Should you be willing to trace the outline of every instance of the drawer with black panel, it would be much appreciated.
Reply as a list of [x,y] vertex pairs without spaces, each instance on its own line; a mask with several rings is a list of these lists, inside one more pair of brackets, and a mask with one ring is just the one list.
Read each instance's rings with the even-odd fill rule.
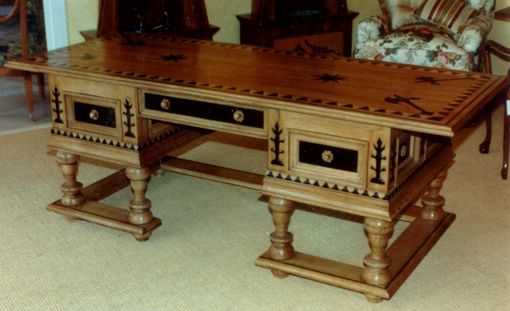
[[290,132],[290,148],[291,152],[290,161],[289,172],[315,179],[323,181],[333,181],[345,185],[349,185],[359,187],[364,187],[366,183],[366,172],[367,142],[343,137],[333,137],[316,133],[309,133],[297,131]]
[[97,97],[89,95],[77,94],[67,92],[65,96],[65,100],[68,113],[68,125],[70,129],[89,132],[118,138],[121,137],[121,113],[118,100],[101,97]]
[[261,136],[265,134],[264,125],[264,111],[246,107],[224,104],[206,100],[196,100],[158,94],[147,92],[143,92],[143,114],[155,118],[167,121],[210,129],[235,132],[240,131],[246,134],[252,134],[256,136]]

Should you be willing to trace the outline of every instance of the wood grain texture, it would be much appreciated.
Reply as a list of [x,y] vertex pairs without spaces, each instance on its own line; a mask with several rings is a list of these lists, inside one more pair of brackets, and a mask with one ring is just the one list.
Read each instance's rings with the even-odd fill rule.
[[131,46],[124,39],[103,39],[90,41],[51,52],[47,54],[6,63],[8,67],[37,72],[75,74],[141,86],[174,85],[203,90],[204,94],[221,91],[224,97],[241,96],[245,102],[259,98],[265,101],[255,101],[267,107],[276,102],[283,108],[301,111],[305,110],[325,115],[336,115],[373,124],[391,124],[396,128],[417,130],[423,132],[447,136],[452,136],[481,108],[480,102],[487,102],[504,87],[504,78],[478,73],[449,71],[441,69],[343,58],[317,58],[294,52],[241,45],[187,39],[144,36],[139,45]]
[[[445,201],[439,194],[446,172],[454,158],[451,136],[506,88],[504,78],[481,73],[448,71],[439,69],[339,58],[319,58],[292,52],[196,40],[143,36],[126,42],[121,39],[99,39],[51,52],[47,55],[10,62],[9,67],[49,73],[53,121],[49,148],[56,151],[65,180],[62,199],[48,208],[71,218],[82,219],[132,233],[139,240],[146,240],[161,221],[152,215],[150,199],[145,196],[151,172],[160,166],[175,171],[256,188],[267,198],[274,225],[269,251],[258,259],[256,264],[270,269],[277,278],[291,274],[364,293],[370,302],[378,302],[391,297],[456,217],[442,210]],[[289,227],[295,207],[303,204],[332,213],[344,213],[363,218],[371,250],[363,261],[364,269],[296,252]],[[219,141],[230,141],[252,149],[267,150],[265,177],[180,159],[179,155],[211,139]],[[78,161],[80,155],[125,166],[126,178],[116,174],[84,190],[77,179]],[[94,202],[125,186],[129,183],[133,192],[128,212]],[[387,249],[394,224],[399,220],[411,221],[409,228]],[[424,207],[420,214],[413,205],[421,196]],[[210,131],[228,132],[228,136],[213,135]],[[161,165],[166,155],[173,156],[168,163]]]

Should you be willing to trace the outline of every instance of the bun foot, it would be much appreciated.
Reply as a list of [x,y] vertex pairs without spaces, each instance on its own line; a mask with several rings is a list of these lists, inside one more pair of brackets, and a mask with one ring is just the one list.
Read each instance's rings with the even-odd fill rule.
[[283,279],[287,277],[288,277],[289,274],[285,272],[280,270],[272,269],[271,271],[274,277],[278,278]]
[[367,294],[365,295],[368,301],[372,303],[380,303],[382,300],[382,298],[372,295]]
[[81,219],[71,216],[65,216],[65,217],[69,222],[73,222],[73,223],[78,221]]
[[137,241],[142,242],[147,241],[149,238],[152,232],[148,232],[144,234],[133,234],[133,235]]

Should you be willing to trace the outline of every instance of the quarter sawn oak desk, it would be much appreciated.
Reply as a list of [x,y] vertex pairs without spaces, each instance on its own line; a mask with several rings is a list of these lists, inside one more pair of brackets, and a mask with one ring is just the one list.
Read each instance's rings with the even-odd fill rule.
[[[448,168],[453,161],[452,138],[482,108],[505,91],[505,78],[471,72],[455,72],[437,69],[350,59],[319,59],[286,51],[186,39],[144,37],[145,42],[134,38],[128,42],[118,39],[96,40],[50,52],[46,55],[9,62],[8,67],[48,74],[51,94],[52,126],[49,148],[57,152],[57,161],[64,175],[61,199],[49,205],[48,209],[74,219],[81,219],[132,233],[138,240],[145,240],[162,222],[150,212],[151,202],[144,196],[150,174],[159,167],[187,169],[194,166],[173,157],[164,165],[161,160],[172,150],[196,138],[198,128],[262,139],[267,142],[267,166],[260,190],[268,198],[275,229],[270,237],[271,247],[255,261],[258,266],[269,268],[275,276],[284,277],[290,274],[363,293],[373,303],[391,297],[453,221],[456,215],[443,211],[444,199],[439,193]],[[288,230],[295,203],[315,206],[318,210],[340,212],[362,217],[371,250],[359,267],[294,251],[293,236]],[[76,176],[79,156],[92,158],[123,165],[126,169],[83,189]],[[129,184],[134,192],[127,211],[96,202]],[[396,221],[411,222],[406,230],[387,248],[388,241]],[[413,205],[421,198],[422,207]]]

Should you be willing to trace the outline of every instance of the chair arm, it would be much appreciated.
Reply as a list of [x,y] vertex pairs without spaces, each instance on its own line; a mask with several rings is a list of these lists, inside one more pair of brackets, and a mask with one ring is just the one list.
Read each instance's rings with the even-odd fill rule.
[[360,43],[377,40],[389,32],[387,30],[387,25],[384,20],[383,16],[370,16],[360,21],[357,27],[357,42]]
[[19,8],[19,0],[16,0],[12,6],[12,10],[6,15],[4,16],[0,16],[0,24],[1,24],[8,21],[9,20],[14,17],[17,12]]
[[476,53],[481,46],[486,37],[489,33],[492,27],[492,18],[485,15],[481,15],[477,17],[472,19],[467,23],[462,31],[458,34],[457,44],[462,48],[468,52]]

